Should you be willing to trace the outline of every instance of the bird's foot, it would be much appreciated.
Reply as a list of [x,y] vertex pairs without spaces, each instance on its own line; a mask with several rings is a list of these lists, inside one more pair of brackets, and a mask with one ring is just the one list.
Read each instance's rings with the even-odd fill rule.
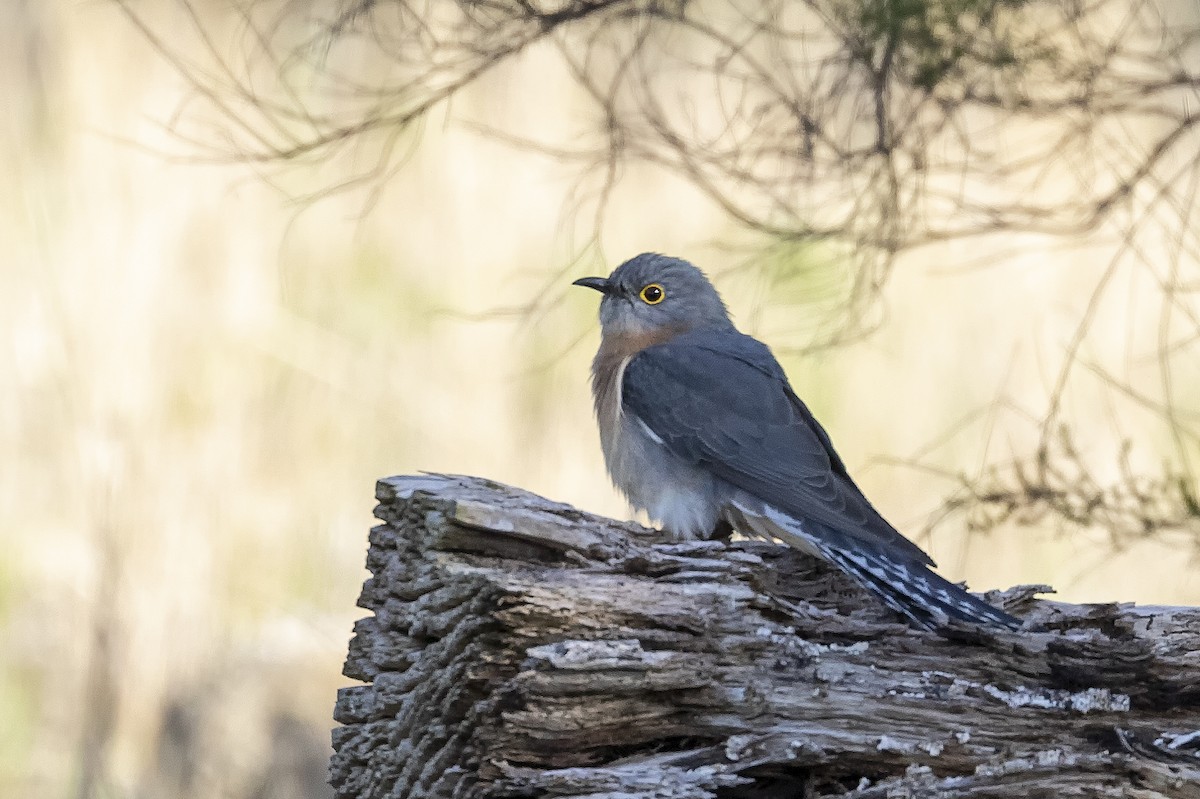
[[734,532],[733,526],[726,519],[719,519],[708,537],[709,540],[717,540],[727,542],[730,540]]

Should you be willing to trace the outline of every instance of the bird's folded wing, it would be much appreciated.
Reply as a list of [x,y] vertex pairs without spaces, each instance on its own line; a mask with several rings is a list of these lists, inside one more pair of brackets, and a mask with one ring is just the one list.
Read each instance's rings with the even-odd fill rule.
[[871,505],[847,474],[827,435],[789,386],[783,371],[765,345],[735,331],[690,332],[634,355],[623,372],[622,409],[640,420],[678,457],[711,470],[719,478],[782,511],[826,525],[845,535],[932,566],[929,556],[893,528]]

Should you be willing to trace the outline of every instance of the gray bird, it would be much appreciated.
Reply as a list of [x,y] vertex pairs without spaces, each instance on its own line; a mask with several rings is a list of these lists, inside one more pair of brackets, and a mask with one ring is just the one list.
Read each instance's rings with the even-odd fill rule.
[[599,313],[603,338],[592,367],[593,396],[607,471],[628,500],[679,539],[709,538],[735,529],[749,536],[780,540],[832,563],[916,625],[934,631],[951,619],[1015,630],[1020,622],[932,572],[933,560],[886,521],[855,485],[828,435],[792,389],[782,369],[766,345],[736,329],[718,292],[699,269],[686,261],[657,254],[641,254],[618,267],[608,278],[588,277],[573,282],[603,293]]

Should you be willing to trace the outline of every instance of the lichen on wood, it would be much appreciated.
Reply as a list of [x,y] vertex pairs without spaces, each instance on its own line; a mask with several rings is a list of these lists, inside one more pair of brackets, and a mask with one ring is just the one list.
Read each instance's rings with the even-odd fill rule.
[[592,515],[511,487],[476,478],[428,475],[382,479],[360,605],[371,614],[356,624],[343,673],[363,684],[342,689],[336,705],[331,784],[344,799],[487,797],[575,797],[591,799],[699,799],[703,797],[1080,797],[1200,797],[1200,610],[1123,604],[1075,605],[1033,599],[1039,587],[1018,587],[986,598],[1026,620],[1016,633],[954,626],[944,636],[911,629],[835,570],[781,545],[749,541],[674,543],[652,529]]

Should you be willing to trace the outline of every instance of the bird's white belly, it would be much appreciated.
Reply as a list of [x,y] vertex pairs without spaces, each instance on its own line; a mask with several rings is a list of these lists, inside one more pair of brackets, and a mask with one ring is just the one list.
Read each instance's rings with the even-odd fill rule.
[[614,435],[604,448],[608,470],[615,484],[626,496],[634,507],[647,513],[649,517],[680,540],[707,538],[716,526],[721,514],[721,502],[715,479],[701,468],[685,462],[670,452],[643,423],[624,413],[615,426]]

